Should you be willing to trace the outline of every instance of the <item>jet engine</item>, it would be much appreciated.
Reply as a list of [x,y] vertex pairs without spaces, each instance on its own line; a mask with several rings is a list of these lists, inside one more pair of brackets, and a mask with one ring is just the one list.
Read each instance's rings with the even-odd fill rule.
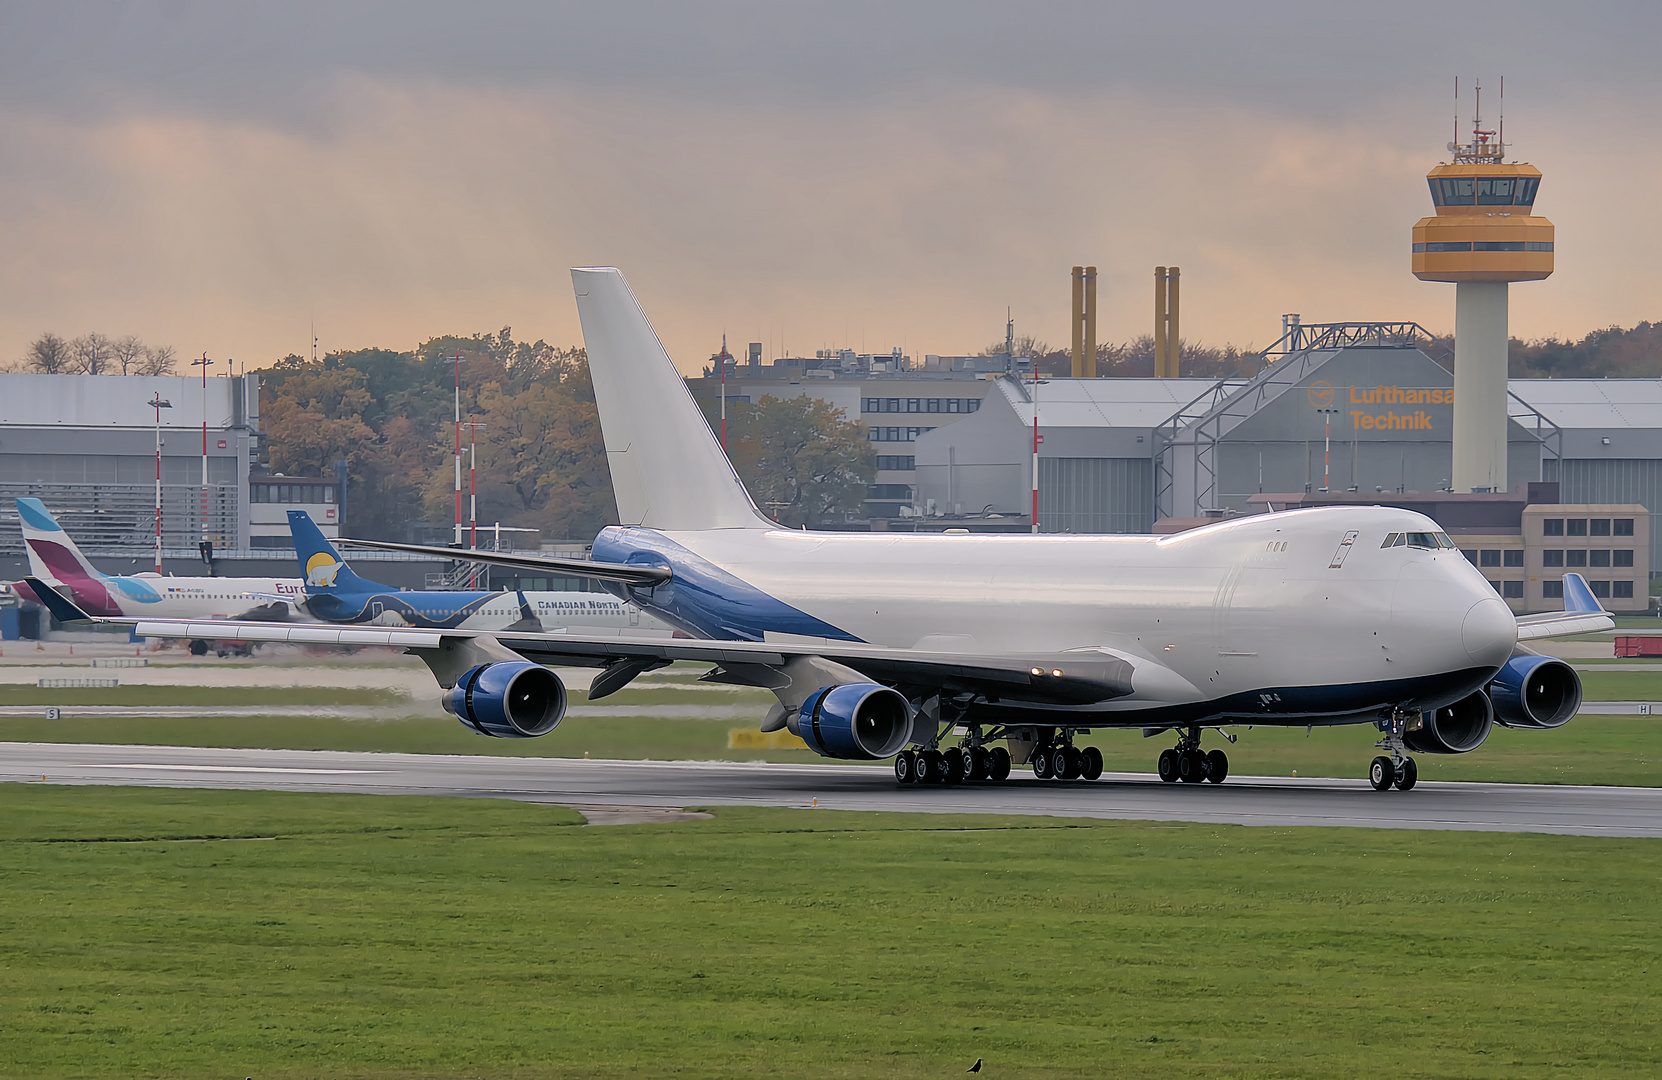
[[1483,691],[1477,691],[1456,702],[1422,714],[1423,722],[1421,727],[1404,735],[1404,743],[1411,751],[1427,754],[1453,754],[1471,752],[1485,741],[1493,727],[1494,711],[1489,698]]
[[1568,722],[1577,712],[1582,700],[1582,690],[1578,673],[1564,661],[1548,656],[1527,654],[1514,657],[1505,664],[1487,689],[1498,722],[1506,727],[1541,729],[1556,728]]
[[564,686],[552,671],[534,663],[505,661],[475,666],[465,672],[452,688],[442,693],[441,704],[468,728],[482,735],[505,738],[530,738],[548,734],[559,724],[567,710],[567,695]]
[[912,711],[906,699],[896,690],[874,683],[849,683],[819,689],[809,696],[786,726],[818,754],[831,758],[872,760],[893,756],[910,742],[912,727]]

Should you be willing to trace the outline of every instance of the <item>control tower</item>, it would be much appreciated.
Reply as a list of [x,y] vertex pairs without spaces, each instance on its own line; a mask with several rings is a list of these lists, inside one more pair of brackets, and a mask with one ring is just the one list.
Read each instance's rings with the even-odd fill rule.
[[1453,161],[1435,167],[1427,174],[1435,215],[1423,218],[1413,227],[1412,271],[1421,280],[1455,283],[1456,296],[1452,487],[1456,492],[1508,490],[1507,457],[1508,285],[1512,282],[1544,279],[1553,272],[1554,225],[1531,212],[1542,175],[1534,166],[1506,162],[1503,121],[1497,130],[1484,130],[1481,118],[1481,90],[1479,86],[1470,143],[1460,143],[1456,118],[1456,141],[1447,144]]

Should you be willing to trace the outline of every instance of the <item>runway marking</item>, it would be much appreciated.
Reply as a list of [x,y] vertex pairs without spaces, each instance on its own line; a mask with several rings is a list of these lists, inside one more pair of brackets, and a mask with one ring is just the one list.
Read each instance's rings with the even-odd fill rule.
[[135,769],[233,773],[270,773],[316,775],[376,775],[388,770],[316,769],[244,766],[240,767],[178,764],[127,763],[123,764],[95,764],[77,765],[78,768],[99,769]]

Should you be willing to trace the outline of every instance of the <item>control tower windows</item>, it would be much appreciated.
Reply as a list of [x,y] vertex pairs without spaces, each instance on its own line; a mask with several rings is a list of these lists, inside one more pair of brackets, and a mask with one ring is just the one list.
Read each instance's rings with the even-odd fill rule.
[[1475,178],[1475,201],[1479,205],[1512,205],[1517,182],[1516,178]]
[[1453,178],[1442,178],[1439,182],[1441,190],[1441,200],[1439,205],[1475,205],[1475,179],[1455,177]]
[[1444,177],[1429,180],[1433,204],[1439,206],[1480,205],[1513,205],[1532,206],[1541,179],[1537,177]]
[[1540,181],[1540,177],[1521,177],[1518,181],[1515,205],[1532,206],[1535,199],[1536,192]]

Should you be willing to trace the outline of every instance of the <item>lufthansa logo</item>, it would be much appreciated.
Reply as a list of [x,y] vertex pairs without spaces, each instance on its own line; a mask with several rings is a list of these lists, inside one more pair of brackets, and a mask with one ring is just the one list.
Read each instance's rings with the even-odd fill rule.
[[1311,382],[1307,391],[1309,400],[1313,407],[1323,409],[1331,407],[1335,397],[1335,389],[1333,385],[1323,380]]

